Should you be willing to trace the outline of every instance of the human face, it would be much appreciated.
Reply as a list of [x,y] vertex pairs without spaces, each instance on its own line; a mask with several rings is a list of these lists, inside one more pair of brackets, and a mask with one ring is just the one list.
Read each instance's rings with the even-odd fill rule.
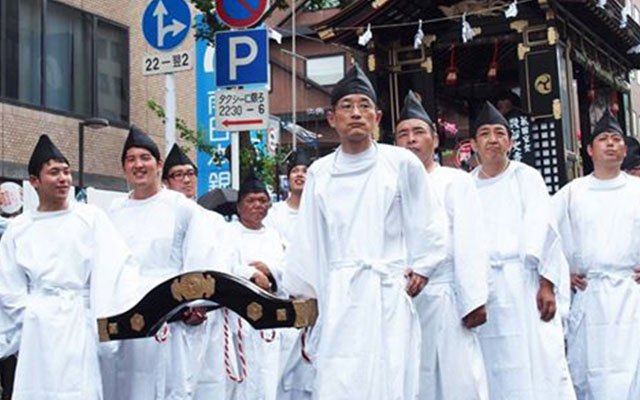
[[71,169],[67,163],[55,160],[51,160],[44,164],[38,176],[30,175],[30,182],[37,191],[40,203],[40,209],[44,211],[53,211],[67,208],[68,196],[72,181]]
[[254,193],[250,193],[244,196],[237,204],[237,209],[239,218],[242,224],[251,229],[258,229],[262,226],[262,222],[266,215],[271,205],[270,198],[265,193],[259,192]]
[[396,145],[407,149],[413,152],[425,164],[433,160],[433,155],[435,150],[438,146],[438,136],[434,135],[429,124],[419,119],[408,119],[399,123],[397,127],[395,137]]
[[162,160],[156,160],[149,150],[137,147],[132,147],[127,151],[123,167],[128,184],[133,188],[134,192],[139,191],[148,191],[159,186],[159,172],[162,168]]
[[360,142],[370,140],[375,128],[379,124],[382,114],[376,107],[374,102],[368,96],[357,94],[353,94],[342,97],[336,104],[332,111],[327,112],[327,119],[331,127],[335,129],[340,137],[341,142]]
[[602,132],[595,137],[592,142],[587,148],[587,152],[592,159],[594,164],[594,168],[603,168],[620,167],[624,158],[626,155],[626,145],[623,136],[615,132]]
[[506,162],[509,159],[507,155],[513,145],[507,128],[500,124],[486,124],[481,126],[477,129],[476,136],[472,138],[471,142],[472,148],[475,152],[479,154],[482,163]]
[[185,164],[187,165],[177,165],[169,169],[167,175],[168,177],[165,181],[166,186],[170,189],[182,193],[189,198],[193,198],[196,196],[197,186],[197,174],[195,168],[191,165]]
[[298,165],[291,169],[288,177],[289,179],[289,185],[292,192],[297,193],[301,193],[304,187],[306,179],[307,170],[307,166],[303,165]]

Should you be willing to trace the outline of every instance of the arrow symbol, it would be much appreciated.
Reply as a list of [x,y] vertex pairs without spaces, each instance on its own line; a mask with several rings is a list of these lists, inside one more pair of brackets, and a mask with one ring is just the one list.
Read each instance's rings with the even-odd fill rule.
[[169,32],[173,36],[175,36],[184,30],[187,26],[176,19],[172,19],[171,24],[166,26],[164,24],[164,17],[169,14],[162,0],[159,1],[152,15],[154,17],[157,19],[157,37],[158,47],[164,47],[164,38]]
[[244,120],[234,121],[224,120],[223,123],[224,126],[237,125],[259,124],[263,123],[263,119],[258,119],[254,120]]

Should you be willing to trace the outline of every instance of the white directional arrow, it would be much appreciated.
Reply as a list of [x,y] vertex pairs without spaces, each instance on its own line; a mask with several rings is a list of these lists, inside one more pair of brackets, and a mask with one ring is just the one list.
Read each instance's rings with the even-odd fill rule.
[[157,18],[157,35],[158,47],[162,47],[164,43],[164,34],[165,36],[164,27],[164,16],[169,14],[162,0],[160,0],[157,5],[152,15]]
[[164,39],[166,35],[170,33],[172,36],[176,36],[188,26],[173,18],[170,25],[164,26],[164,17],[169,14],[162,0],[160,0],[157,5],[152,15],[157,19],[157,47],[164,47]]
[[172,33],[172,36],[176,36],[178,34],[187,27],[186,25],[175,19],[173,19],[171,25],[165,26],[163,34]]

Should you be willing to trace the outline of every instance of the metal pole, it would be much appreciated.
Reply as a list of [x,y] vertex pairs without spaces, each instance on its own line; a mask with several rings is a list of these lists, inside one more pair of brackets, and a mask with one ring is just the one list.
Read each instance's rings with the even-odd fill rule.
[[80,122],[78,130],[79,135],[78,150],[79,151],[78,158],[78,181],[80,189],[84,189],[84,130],[85,126],[84,122]]
[[239,191],[240,183],[240,132],[236,131],[231,132],[232,136],[231,150],[232,182],[232,188]]
[[292,0],[292,50],[293,56],[291,57],[292,61],[292,76],[291,80],[292,88],[292,147],[293,151],[296,151],[297,147],[296,126],[297,124],[297,115],[296,117],[297,110],[297,71],[296,48],[296,0]]
[[176,141],[175,129],[176,125],[176,109],[175,86],[175,81],[173,73],[169,73],[165,75],[165,143],[166,147],[165,156],[169,152],[171,148]]

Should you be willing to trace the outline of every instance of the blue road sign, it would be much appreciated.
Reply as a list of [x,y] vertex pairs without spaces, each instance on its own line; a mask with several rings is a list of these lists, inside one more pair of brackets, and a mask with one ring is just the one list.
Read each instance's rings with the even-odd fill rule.
[[171,50],[180,45],[188,35],[191,22],[191,17],[189,8],[187,4],[184,0],[152,0],[148,5],[143,15],[142,22],[143,33],[146,41],[149,45],[158,50],[167,51]]
[[255,29],[253,30],[216,32],[216,85],[220,87],[229,86],[236,86],[256,84],[268,85],[268,35],[266,29]]

